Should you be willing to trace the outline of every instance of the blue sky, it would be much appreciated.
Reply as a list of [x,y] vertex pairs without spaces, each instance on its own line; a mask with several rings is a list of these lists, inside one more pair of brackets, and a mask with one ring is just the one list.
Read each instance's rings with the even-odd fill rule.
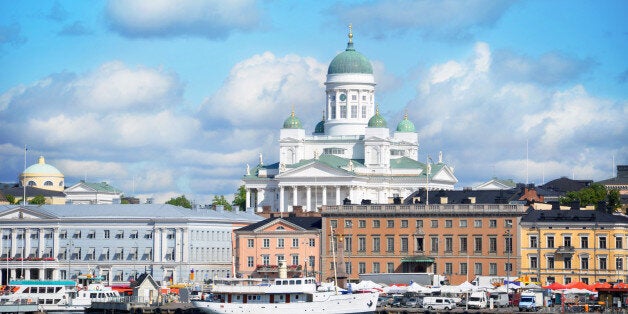
[[420,133],[419,159],[442,152],[446,162],[454,166],[459,188],[476,185],[493,177],[540,184],[559,177],[600,180],[614,176],[614,164],[628,164],[628,57],[628,1],[339,1],[127,1],[1,1],[0,11],[0,182],[15,182],[24,165],[24,145],[28,146],[27,165],[35,163],[39,154],[65,174],[67,186],[84,179],[95,182],[106,181],[131,195],[155,198],[159,203],[182,194],[199,203],[209,203],[215,194],[232,197],[248,164],[255,165],[261,151],[267,164],[278,160],[278,132],[293,105],[306,130],[313,130],[324,108],[324,79],[329,61],[346,47],[348,24],[352,22],[356,49],[373,61],[376,78],[376,100],[389,125],[395,127],[406,110]]

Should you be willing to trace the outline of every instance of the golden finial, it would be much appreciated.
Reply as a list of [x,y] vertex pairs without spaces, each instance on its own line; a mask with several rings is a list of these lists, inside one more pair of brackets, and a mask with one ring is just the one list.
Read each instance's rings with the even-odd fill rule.
[[376,115],[379,115],[379,104],[377,104],[376,107]]
[[407,107],[405,110],[404,116],[404,120],[408,120],[408,116]]
[[348,35],[349,39],[349,43],[352,43],[353,34],[352,33],[352,25],[350,22],[349,27],[349,33]]
[[325,118],[325,112],[323,109],[322,114],[322,119],[324,122]]
[[292,107],[291,117],[295,117],[295,107],[293,104]]

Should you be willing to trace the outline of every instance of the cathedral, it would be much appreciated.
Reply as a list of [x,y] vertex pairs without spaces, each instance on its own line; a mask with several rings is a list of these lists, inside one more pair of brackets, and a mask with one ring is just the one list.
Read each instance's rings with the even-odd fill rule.
[[252,168],[248,165],[243,179],[246,190],[246,208],[253,207],[258,211],[267,210],[278,212],[290,212],[295,210],[316,211],[324,205],[359,204],[386,204],[398,202],[422,187],[431,190],[451,190],[457,182],[453,167],[444,164],[440,152],[436,163],[427,157],[424,164],[418,160],[419,139],[414,125],[405,114],[391,135],[387,122],[375,104],[375,79],[371,62],[354,48],[353,35],[350,28],[346,50],[338,54],[331,62],[328,68],[325,85],[326,99],[323,118],[316,126],[312,133],[308,134],[293,109],[280,130],[279,145],[279,163],[265,164],[260,154],[258,166]]

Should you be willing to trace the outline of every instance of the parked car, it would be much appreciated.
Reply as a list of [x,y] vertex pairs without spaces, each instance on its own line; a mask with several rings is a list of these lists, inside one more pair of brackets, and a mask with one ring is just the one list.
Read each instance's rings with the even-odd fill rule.
[[389,297],[385,297],[382,296],[378,297],[377,306],[378,307],[384,307],[389,305]]
[[422,302],[421,299],[413,297],[410,298],[406,300],[405,305],[407,307],[416,308],[421,307]]

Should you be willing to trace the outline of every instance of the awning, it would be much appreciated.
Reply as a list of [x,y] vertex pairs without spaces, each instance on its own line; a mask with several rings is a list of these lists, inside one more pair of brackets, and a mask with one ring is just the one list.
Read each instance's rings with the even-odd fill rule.
[[413,256],[403,257],[401,260],[402,263],[434,263],[434,258],[427,256],[421,255],[417,255],[419,256]]

